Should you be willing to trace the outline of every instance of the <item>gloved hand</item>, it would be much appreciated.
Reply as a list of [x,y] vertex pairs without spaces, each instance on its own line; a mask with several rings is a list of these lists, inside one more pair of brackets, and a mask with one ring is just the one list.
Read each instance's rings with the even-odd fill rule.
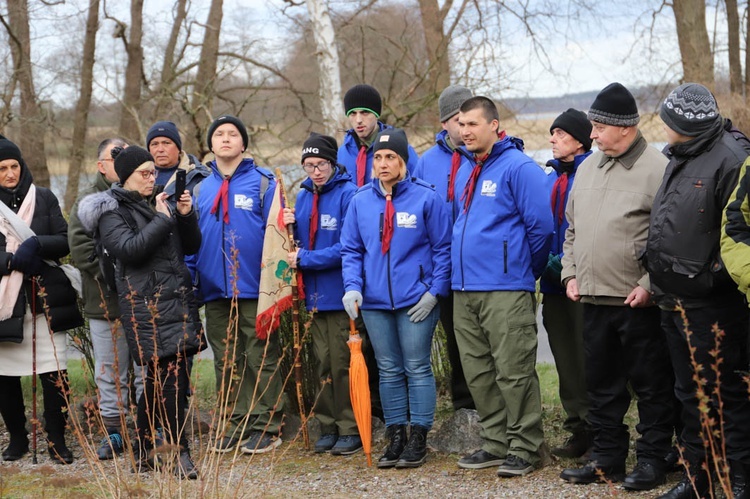
[[359,291],[351,290],[345,293],[342,300],[345,310],[349,317],[354,321],[358,316],[358,310],[362,303],[363,299],[362,295]]
[[429,292],[425,292],[415,306],[410,309],[407,313],[410,318],[410,322],[416,323],[422,321],[427,317],[438,302],[437,298]]
[[561,276],[562,266],[560,256],[550,253],[548,257],[548,262],[546,267],[541,277],[546,281],[550,283],[558,286],[562,286],[561,281]]
[[24,241],[17,249],[11,258],[10,268],[24,273],[28,275],[36,275],[40,274],[43,267],[42,259],[39,257],[40,243],[36,237],[31,237]]

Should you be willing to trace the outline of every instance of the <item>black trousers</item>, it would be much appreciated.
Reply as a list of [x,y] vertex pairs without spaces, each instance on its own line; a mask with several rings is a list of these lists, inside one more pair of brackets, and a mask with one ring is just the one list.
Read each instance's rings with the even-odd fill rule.
[[153,437],[157,428],[161,427],[169,443],[180,445],[184,450],[188,450],[188,440],[185,434],[185,416],[187,393],[189,386],[189,376],[186,357],[182,356],[178,357],[173,356],[150,362],[145,368],[144,379],[144,390],[139,400],[137,416],[138,438],[142,449],[147,450],[153,448]]
[[[689,339],[681,313],[663,311],[661,315],[662,327],[665,331],[676,379],[675,393],[682,405],[682,419],[684,424],[680,438],[686,450],[688,459],[692,462],[701,462],[712,457],[705,455],[701,435],[701,415],[697,395],[697,386],[693,378],[695,371],[688,346],[694,347],[694,361],[703,367],[699,375],[706,383],[703,389],[707,397],[709,411],[706,416],[717,420],[715,430],[719,430],[719,395],[723,404],[724,442],[728,459],[750,464],[750,401],[746,385],[742,377],[748,366],[748,309],[738,293],[736,301],[711,307],[685,310]],[[717,389],[716,360],[711,353],[717,346],[718,335],[714,328],[715,323],[724,334],[720,342],[718,371],[720,375],[719,394],[713,392]]]
[[[69,392],[67,371],[53,372],[39,374],[43,396],[45,431],[50,435],[56,437],[63,437],[67,420],[66,414],[67,404],[64,394]],[[11,436],[19,436],[26,435],[26,425],[25,407],[21,384],[21,378],[16,376],[0,376],[0,414]]]
[[448,296],[439,298],[440,314],[440,321],[443,327],[446,337],[446,348],[452,373],[450,382],[452,399],[454,411],[462,408],[471,409],[475,409],[475,405],[466,382],[461,362],[455,335],[453,320],[453,292],[451,291]]
[[591,458],[601,466],[623,467],[628,454],[629,440],[628,427],[622,422],[631,402],[630,386],[636,395],[639,419],[636,429],[640,435],[636,442],[636,455],[639,462],[646,462],[662,468],[663,459],[670,449],[673,430],[674,411],[673,396],[674,379],[665,337],[660,327],[660,311],[655,307],[633,309],[629,307],[584,304],[584,340],[587,390],[590,400],[589,421],[593,430],[594,444]]

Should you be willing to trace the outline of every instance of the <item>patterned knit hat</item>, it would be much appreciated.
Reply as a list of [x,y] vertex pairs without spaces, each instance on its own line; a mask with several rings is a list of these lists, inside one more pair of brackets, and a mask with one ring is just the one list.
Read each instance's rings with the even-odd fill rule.
[[636,102],[631,92],[619,83],[612,83],[603,89],[597,96],[588,113],[588,119],[602,124],[614,126],[628,127],[637,125],[640,121]]
[[382,110],[382,98],[378,91],[372,86],[364,84],[359,84],[349,89],[344,96],[344,102],[345,112],[348,117],[351,112],[358,110],[362,110],[371,112],[379,118]]
[[442,93],[440,94],[438,102],[440,113],[440,122],[443,123],[447,121],[458,113],[463,102],[473,96],[472,91],[462,85],[451,85],[444,89]]
[[695,83],[686,83],[675,88],[664,101],[660,110],[660,117],[669,128],[682,135],[690,137],[698,136],[712,128],[716,121],[721,119],[716,101],[709,89],[702,85]]

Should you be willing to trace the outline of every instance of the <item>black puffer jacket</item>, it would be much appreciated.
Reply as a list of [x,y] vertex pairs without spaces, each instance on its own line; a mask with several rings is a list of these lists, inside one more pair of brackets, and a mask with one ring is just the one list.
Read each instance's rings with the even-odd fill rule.
[[102,241],[104,248],[116,259],[116,279],[121,318],[132,356],[144,365],[155,357],[164,358],[180,354],[193,355],[206,347],[190,275],[184,261],[184,255],[196,253],[200,246],[201,238],[195,211],[186,216],[175,213],[171,218],[156,212],[153,206],[153,198],[145,199],[135,192],[125,190],[115,183],[109,191],[90,195],[80,201],[78,214],[84,227]]
[[646,254],[646,263],[656,300],[662,308],[671,309],[679,298],[684,307],[701,307],[724,301],[729,297],[739,296],[736,285],[729,276],[720,257],[720,237],[722,212],[736,184],[740,167],[748,155],[746,140],[739,140],[724,128],[720,121],[713,130],[688,142],[670,147],[667,152],[670,161],[653,205]]
[[[35,309],[38,315],[48,310],[52,331],[60,332],[82,326],[84,322],[79,310],[76,293],[62,270],[45,264],[38,280],[39,286],[44,288],[43,298],[37,295]],[[62,214],[57,198],[50,190],[36,186],[35,210],[30,227],[36,234],[40,245],[39,256],[43,259],[57,261],[69,253],[67,237],[67,224]],[[0,322],[0,341],[22,342],[23,337],[23,320],[26,306],[32,294],[31,278],[25,275],[24,284],[17,300],[10,318]],[[17,213],[28,192],[33,180],[31,173],[23,162],[21,165],[21,177],[17,186],[12,189],[0,187],[0,200]],[[6,239],[0,232],[0,277],[11,272],[8,267],[12,254],[6,251]]]

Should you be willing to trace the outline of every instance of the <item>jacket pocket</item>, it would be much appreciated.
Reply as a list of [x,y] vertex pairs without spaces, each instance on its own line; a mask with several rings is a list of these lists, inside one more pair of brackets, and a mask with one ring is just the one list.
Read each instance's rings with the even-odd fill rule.
[[507,274],[508,272],[508,240],[504,238],[503,245],[503,265],[504,273]]

